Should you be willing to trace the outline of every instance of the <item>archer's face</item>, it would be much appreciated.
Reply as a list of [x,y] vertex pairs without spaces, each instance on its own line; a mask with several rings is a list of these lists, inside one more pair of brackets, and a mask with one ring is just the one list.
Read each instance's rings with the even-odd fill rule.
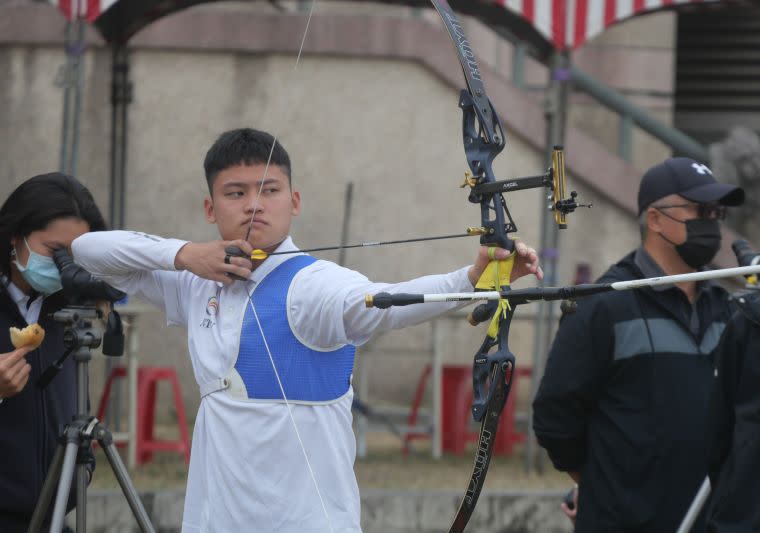
[[217,176],[213,184],[211,198],[207,198],[204,203],[205,214],[208,221],[217,225],[223,240],[244,239],[249,224],[253,215],[252,229],[248,240],[253,247],[271,251],[289,235],[292,218],[300,213],[300,193],[291,190],[287,176],[281,167],[271,164],[265,175],[266,164],[256,164],[251,166],[240,165],[223,170]]

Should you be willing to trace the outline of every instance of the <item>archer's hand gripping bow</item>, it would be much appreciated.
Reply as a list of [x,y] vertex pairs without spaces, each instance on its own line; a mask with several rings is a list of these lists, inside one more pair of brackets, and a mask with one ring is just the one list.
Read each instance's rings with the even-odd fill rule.
[[[481,245],[514,251],[514,240],[509,237],[517,228],[508,210],[502,192],[539,187],[549,187],[554,219],[561,229],[566,227],[566,215],[577,208],[575,191],[569,198],[564,198],[564,161],[561,147],[555,147],[552,158],[552,166],[545,175],[509,180],[497,181],[492,171],[492,162],[505,146],[505,135],[500,119],[487,95],[475,57],[462,26],[446,0],[431,0],[454,43],[465,79],[467,88],[461,91],[459,105],[463,113],[463,143],[469,169],[463,187],[470,186],[469,201],[481,205]],[[509,330],[514,310],[504,299],[479,305],[469,317],[472,325],[492,319],[488,334],[474,356],[473,371],[473,398],[472,413],[475,420],[481,422],[481,427],[473,470],[466,492],[450,529],[450,533],[463,531],[476,505],[490,462],[500,416],[510,391],[515,367],[515,356],[509,351],[508,340]],[[478,290],[508,290],[513,257],[507,260],[493,260],[477,285]]]

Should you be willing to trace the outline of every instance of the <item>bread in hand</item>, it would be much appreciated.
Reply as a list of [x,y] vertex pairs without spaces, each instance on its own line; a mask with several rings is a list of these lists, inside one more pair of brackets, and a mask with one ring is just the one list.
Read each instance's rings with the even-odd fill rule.
[[10,336],[12,344],[16,349],[24,346],[30,346],[33,348],[38,348],[43,341],[45,333],[43,328],[36,323],[34,323],[22,329],[11,327],[10,330]]

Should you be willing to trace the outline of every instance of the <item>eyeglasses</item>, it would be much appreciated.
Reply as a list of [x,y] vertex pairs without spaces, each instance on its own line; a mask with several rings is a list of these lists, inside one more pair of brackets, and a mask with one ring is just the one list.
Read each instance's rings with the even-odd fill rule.
[[726,206],[718,204],[698,204],[691,203],[687,204],[657,205],[651,206],[656,209],[683,208],[689,208],[695,210],[698,218],[700,219],[719,220],[723,220],[726,218],[727,210]]

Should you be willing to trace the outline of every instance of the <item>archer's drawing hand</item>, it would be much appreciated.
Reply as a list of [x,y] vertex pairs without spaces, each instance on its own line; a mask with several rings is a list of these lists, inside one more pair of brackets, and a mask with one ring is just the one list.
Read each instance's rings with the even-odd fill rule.
[[180,249],[175,258],[175,269],[180,270],[187,270],[202,278],[223,283],[227,285],[235,280],[229,276],[233,275],[248,279],[252,271],[252,262],[247,258],[227,254],[225,249],[229,247],[236,247],[249,257],[252,250],[251,244],[244,240],[233,240],[231,241],[215,241],[204,243],[188,243]]
[[[515,241],[515,249],[517,256],[515,259],[510,281],[514,281],[528,274],[532,274],[539,280],[543,280],[543,272],[540,266],[537,251],[520,241]],[[468,276],[474,287],[490,261],[488,254],[488,247],[481,246],[475,264],[469,269]],[[506,259],[510,254],[507,250],[500,248],[496,248],[494,252],[495,259]]]

